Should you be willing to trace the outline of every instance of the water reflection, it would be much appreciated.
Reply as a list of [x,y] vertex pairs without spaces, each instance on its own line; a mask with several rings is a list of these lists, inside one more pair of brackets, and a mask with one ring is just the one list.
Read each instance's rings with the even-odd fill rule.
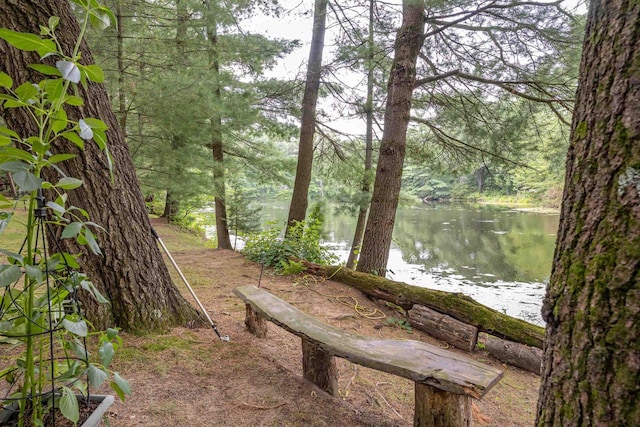
[[[388,266],[391,278],[415,285],[467,294],[482,303],[496,309],[541,325],[540,308],[551,267],[558,216],[489,206],[439,205],[422,205],[398,210]],[[328,205],[325,214],[326,243],[345,261],[348,255],[355,219],[345,214],[336,213],[335,206]],[[286,220],[287,202],[266,203],[263,212],[265,220]]]

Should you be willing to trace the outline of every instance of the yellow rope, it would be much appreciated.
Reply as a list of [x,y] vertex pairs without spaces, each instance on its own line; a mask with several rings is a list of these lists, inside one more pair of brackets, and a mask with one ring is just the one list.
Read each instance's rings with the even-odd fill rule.
[[376,308],[370,309],[360,304],[356,298],[346,295],[335,295],[327,294],[315,289],[311,286],[330,279],[334,275],[340,270],[337,270],[333,275],[328,278],[321,278],[319,281],[317,276],[313,275],[305,275],[295,280],[294,285],[302,284],[312,291],[353,309],[360,317],[372,320],[377,320],[384,319],[386,316],[384,312]]

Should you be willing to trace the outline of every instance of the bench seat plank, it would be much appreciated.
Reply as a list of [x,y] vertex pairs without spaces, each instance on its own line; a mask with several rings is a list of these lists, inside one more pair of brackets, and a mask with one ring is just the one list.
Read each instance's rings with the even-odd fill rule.
[[326,352],[364,366],[393,374],[410,379],[418,383],[428,385],[444,391],[476,398],[480,398],[500,380],[503,374],[500,370],[474,360],[420,341],[410,340],[391,340],[370,338],[339,329],[322,322],[269,293],[250,285],[237,288],[233,292],[266,319],[303,338],[312,342]]

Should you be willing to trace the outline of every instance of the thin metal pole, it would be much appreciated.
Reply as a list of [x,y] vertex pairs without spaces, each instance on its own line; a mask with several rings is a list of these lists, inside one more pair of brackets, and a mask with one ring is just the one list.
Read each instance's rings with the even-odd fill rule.
[[211,318],[203,305],[195,293],[172,256],[171,255],[164,243],[157,233],[153,227],[151,229],[153,235],[158,241],[162,247],[165,253],[178,273],[181,278],[185,284],[190,293],[200,308],[202,312],[215,332],[221,340],[225,341],[229,341],[229,336],[222,336],[219,332],[215,323]]

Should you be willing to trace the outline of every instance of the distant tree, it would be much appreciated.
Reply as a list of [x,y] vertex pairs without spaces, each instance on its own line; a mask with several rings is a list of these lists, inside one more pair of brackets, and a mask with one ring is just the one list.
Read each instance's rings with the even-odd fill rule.
[[[415,14],[420,8],[425,26],[409,36],[403,28],[396,36],[396,58],[391,70],[385,124],[369,214],[358,265],[358,271],[385,274],[401,183],[409,119],[414,129],[426,129],[424,141],[430,141],[450,150],[488,151],[474,146],[473,136],[500,127],[506,115],[494,111],[496,99],[512,102],[516,106],[521,100],[546,105],[561,121],[572,107],[574,89],[571,69],[564,66],[563,49],[573,41],[573,17],[561,7],[561,2],[511,1],[471,2],[464,0],[418,2],[405,0],[403,4],[403,24],[408,10]],[[397,48],[409,42],[400,39],[414,39],[419,42],[415,58],[399,64]],[[412,80],[408,99],[400,101],[394,92],[393,80],[405,88],[409,81],[398,76],[410,74]],[[457,137],[458,127],[442,119],[454,115],[460,118],[452,123],[467,125],[468,141]],[[390,106],[394,103],[403,108],[390,115]],[[487,153],[493,155],[501,153],[498,148]]]
[[[84,151],[77,150],[74,144],[65,144],[61,151],[78,154],[76,158],[63,162],[62,167],[70,175],[84,180],[83,186],[69,194],[68,204],[84,208],[93,220],[106,228],[107,232],[98,237],[104,256],[94,256],[68,238],[57,242],[62,250],[74,253],[82,252],[83,269],[97,287],[111,302],[109,310],[97,311],[98,304],[89,299],[85,301],[88,316],[98,328],[116,325],[128,330],[145,331],[179,325],[198,318],[197,313],[181,295],[173,284],[153,236],[144,201],[124,138],[110,104],[104,86],[90,83],[82,94],[86,104],[71,112],[69,118],[98,117],[110,127],[106,133],[114,169],[113,182],[110,178],[107,158],[92,144],[87,144]],[[62,48],[71,51],[80,31],[69,2],[53,0],[25,0],[18,2],[0,2],[0,26],[18,31],[40,34],[40,25],[46,25],[50,16],[61,17],[57,36]],[[40,61],[38,55],[19,52],[0,41],[0,68],[12,76],[17,84],[27,81],[39,81],[44,77],[27,66]],[[29,117],[22,115],[20,109],[0,109],[0,114],[13,129],[23,129],[26,134],[31,134],[33,124]],[[81,48],[83,60],[91,64],[93,56],[85,44]]]
[[592,0],[589,9],[576,105],[573,119],[561,216],[552,274],[543,307],[543,316],[546,322],[545,352],[536,425],[541,426],[637,426],[640,414],[640,117],[637,112],[640,95],[640,7],[639,3],[619,0]]
[[320,83],[322,60],[324,45],[327,8],[328,0],[315,0],[312,37],[307,70],[305,89],[302,104],[302,112],[296,174],[288,218],[288,227],[298,222],[304,221],[308,204],[308,193],[311,177],[313,161],[314,139],[316,120],[316,107]]

